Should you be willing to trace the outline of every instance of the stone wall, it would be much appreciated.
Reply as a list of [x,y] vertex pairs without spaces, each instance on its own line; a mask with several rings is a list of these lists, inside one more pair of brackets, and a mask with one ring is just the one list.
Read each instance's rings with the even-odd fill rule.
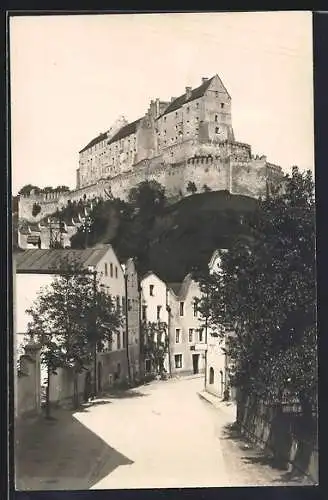
[[[180,195],[187,196],[186,188],[189,181],[195,182],[199,193],[203,190],[204,184],[212,190],[227,190],[233,194],[244,195],[257,198],[266,194],[267,180],[275,182],[283,176],[280,168],[267,163],[266,157],[254,158],[251,154],[250,146],[242,143],[234,143],[224,142],[220,144],[201,144],[193,139],[166,149],[161,156],[143,160],[129,170],[110,179],[101,179],[95,184],[60,195],[55,198],[46,199],[37,196],[19,197],[19,220],[26,220],[36,222],[67,205],[68,200],[77,201],[84,198],[105,197],[109,191],[116,198],[126,199],[131,188],[146,180],[154,180],[165,186],[167,197],[175,197]],[[36,201],[41,207],[41,211],[36,217],[32,217],[32,208]]]

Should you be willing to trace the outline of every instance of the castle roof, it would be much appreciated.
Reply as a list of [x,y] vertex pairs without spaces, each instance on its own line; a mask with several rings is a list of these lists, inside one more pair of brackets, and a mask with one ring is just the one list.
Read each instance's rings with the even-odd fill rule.
[[194,89],[191,90],[191,95],[189,99],[186,99],[187,94],[185,93],[180,96],[171,102],[169,106],[166,108],[164,112],[160,117],[165,115],[180,108],[181,106],[187,102],[190,102],[203,96],[206,91],[211,83],[215,76],[212,77],[204,82],[198,87]]
[[96,266],[98,263],[105,255],[111,246],[107,245],[99,248],[79,249],[29,249],[24,251],[17,255],[16,262],[16,272],[21,273],[26,273],[47,274],[58,273],[65,265],[72,264],[79,266],[86,269],[90,266]]
[[141,120],[141,117],[133,122],[129,123],[121,128],[108,142],[108,146],[109,145],[132,134],[136,133],[138,124]]
[[88,143],[83,149],[78,152],[81,153],[92,147],[102,141],[106,139],[107,137],[107,132],[106,132],[99,134],[99,135]]

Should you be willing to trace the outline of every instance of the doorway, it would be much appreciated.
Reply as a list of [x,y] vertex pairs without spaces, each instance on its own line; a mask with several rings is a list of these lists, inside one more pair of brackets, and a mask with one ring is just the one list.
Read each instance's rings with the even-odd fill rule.
[[101,392],[102,390],[102,366],[101,362],[98,362],[98,371],[97,375],[98,387],[98,392]]
[[199,372],[199,354],[194,354],[192,355],[193,361],[193,372],[194,374],[198,374]]

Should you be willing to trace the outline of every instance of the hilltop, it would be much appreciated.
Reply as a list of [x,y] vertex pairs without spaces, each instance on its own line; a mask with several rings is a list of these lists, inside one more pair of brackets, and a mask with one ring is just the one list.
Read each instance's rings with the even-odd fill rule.
[[[139,270],[142,273],[152,270],[166,281],[180,281],[196,267],[202,267],[206,266],[214,250],[218,248],[229,248],[233,242],[235,238],[247,233],[246,227],[243,223],[244,218],[247,213],[254,211],[257,205],[257,200],[246,196],[232,195],[226,191],[219,191],[192,195],[162,209],[158,213],[151,211],[142,214],[125,203],[118,200],[102,203],[94,213],[94,221],[92,233],[88,237],[89,246],[101,243],[111,243],[119,258],[123,260],[134,255],[138,258]],[[71,239],[73,247],[82,247],[85,243],[85,235],[80,232]]]

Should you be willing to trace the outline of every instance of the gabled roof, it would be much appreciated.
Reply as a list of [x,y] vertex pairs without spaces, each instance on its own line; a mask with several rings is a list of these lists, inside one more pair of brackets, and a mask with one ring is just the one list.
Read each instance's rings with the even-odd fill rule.
[[107,132],[106,132],[99,134],[99,135],[88,143],[83,149],[78,152],[81,153],[92,147],[102,141],[106,140],[107,136]]
[[206,91],[215,77],[214,75],[213,77],[207,80],[198,87],[194,89],[192,89],[191,93],[191,97],[188,99],[186,99],[186,93],[183,94],[171,102],[169,106],[166,108],[164,112],[159,118],[169,113],[178,109],[184,104],[188,102],[190,102],[203,96]]
[[141,117],[133,122],[130,123],[124,126],[109,140],[107,144],[109,145],[132,134],[136,133],[138,124],[141,120]]
[[50,274],[58,272],[62,267],[68,264],[74,264],[83,268],[86,269],[90,266],[96,266],[111,247],[109,244],[100,248],[95,248],[78,250],[72,249],[31,249],[25,250],[18,255],[16,261],[16,272],[25,273],[48,273]]
[[176,296],[177,297],[179,297],[180,293],[181,285],[183,285],[179,282],[172,282],[167,284],[168,288],[172,290]]

